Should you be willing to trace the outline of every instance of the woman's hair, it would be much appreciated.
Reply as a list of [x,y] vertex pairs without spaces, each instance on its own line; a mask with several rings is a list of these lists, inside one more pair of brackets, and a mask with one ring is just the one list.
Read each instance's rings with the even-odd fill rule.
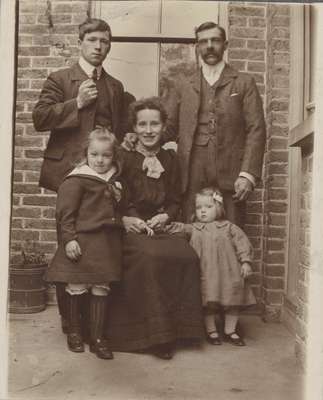
[[165,123],[167,119],[167,114],[163,106],[160,98],[158,97],[148,97],[150,98],[145,98],[134,102],[130,104],[129,109],[129,126],[134,127],[137,122],[137,115],[139,111],[147,109],[148,110],[156,110],[160,112],[160,118],[162,123]]
[[96,140],[101,142],[110,144],[111,148],[113,152],[113,160],[117,166],[119,171],[120,169],[121,171],[122,159],[120,147],[114,134],[104,127],[97,127],[92,131],[90,132],[87,139],[83,145],[83,156],[81,160],[77,164],[77,166],[81,166],[87,164],[87,152],[90,145],[92,141]]
[[[203,197],[203,196],[207,197],[211,197],[214,202],[217,206],[217,211],[218,211],[217,215],[217,219],[221,220],[225,218],[225,212],[222,193],[217,188],[213,187],[206,187],[198,191],[195,195],[195,202],[198,196]],[[195,220],[195,215],[194,218]]]
[[102,32],[106,32],[106,30],[109,34],[110,40],[112,37],[112,33],[109,24],[104,21],[100,19],[92,18],[88,18],[88,19],[83,22],[83,23],[79,25],[79,38],[82,42],[83,41],[85,34],[99,31]]

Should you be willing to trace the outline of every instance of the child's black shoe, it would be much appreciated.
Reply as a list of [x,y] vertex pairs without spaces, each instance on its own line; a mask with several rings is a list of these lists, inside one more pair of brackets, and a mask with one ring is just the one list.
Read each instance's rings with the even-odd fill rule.
[[105,359],[113,359],[114,357],[112,351],[109,349],[107,341],[103,339],[97,339],[96,341],[91,343],[90,346],[90,350],[91,352],[96,354],[98,358]]
[[[235,332],[233,332],[229,334],[224,334],[224,339],[225,341],[230,343],[236,346],[246,346],[246,344],[242,338],[234,331]],[[233,337],[231,336],[235,335],[238,337]]]
[[222,345],[222,342],[217,332],[213,331],[214,332],[208,332],[207,335],[207,342],[211,344],[212,345]]
[[80,352],[84,352],[84,345],[83,340],[80,334],[78,333],[68,333],[67,336],[67,341],[68,347],[70,351],[80,353]]

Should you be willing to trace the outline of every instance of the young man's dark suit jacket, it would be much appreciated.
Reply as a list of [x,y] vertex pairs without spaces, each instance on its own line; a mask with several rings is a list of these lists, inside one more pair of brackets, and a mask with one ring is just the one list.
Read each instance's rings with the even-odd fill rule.
[[[252,174],[256,179],[261,177],[261,173],[265,146],[266,133],[262,102],[254,80],[249,75],[238,72],[226,64],[217,84],[214,99],[217,123],[216,138],[216,173],[219,189],[223,191],[234,191],[234,183],[241,171]],[[198,113],[200,105],[201,91],[201,70],[190,79],[180,82],[165,103],[168,114],[167,133],[167,140],[176,138],[178,145],[178,155],[181,169],[182,187],[182,192],[185,193],[187,188],[190,174],[190,159],[195,134],[198,122]]]
[[[44,154],[44,159],[41,171],[39,185],[44,188],[56,191],[64,176],[74,167],[74,163],[82,156],[82,147],[88,134],[94,128],[96,102],[78,111],[76,99],[79,87],[84,80],[88,79],[78,63],[70,67],[50,74],[45,82],[38,102],[33,110],[33,118],[35,129],[39,131],[51,131],[47,147]],[[111,100],[112,130],[121,142],[124,129],[125,121],[124,89],[122,83],[108,74],[102,68],[102,72]]]

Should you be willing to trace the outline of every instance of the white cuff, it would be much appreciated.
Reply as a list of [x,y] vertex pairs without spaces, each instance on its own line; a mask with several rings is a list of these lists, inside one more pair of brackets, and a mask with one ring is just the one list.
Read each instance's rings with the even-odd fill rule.
[[244,172],[242,170],[239,174],[239,177],[242,177],[248,179],[252,184],[254,188],[256,185],[256,181],[255,177],[251,174],[247,173],[249,172]]

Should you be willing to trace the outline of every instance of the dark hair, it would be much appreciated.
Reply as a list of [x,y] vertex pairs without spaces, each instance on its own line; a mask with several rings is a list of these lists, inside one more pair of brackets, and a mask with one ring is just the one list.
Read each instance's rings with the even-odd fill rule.
[[85,34],[94,32],[98,31],[103,32],[107,31],[109,34],[111,40],[112,34],[111,29],[108,23],[100,19],[92,18],[88,18],[88,19],[83,22],[83,23],[79,25],[79,38],[82,42],[83,41]]
[[224,219],[225,217],[225,211],[222,199],[222,202],[214,198],[214,196],[219,196],[223,199],[223,198],[222,194],[218,188],[214,187],[205,187],[198,191],[195,195],[195,202],[198,196],[202,196],[211,197],[213,200],[215,204],[217,204],[219,210],[218,219]]
[[221,34],[223,41],[226,41],[226,32],[224,28],[214,22],[209,21],[203,23],[196,28],[195,27],[195,32],[196,40],[199,32],[211,29],[216,28],[221,32]]
[[122,153],[120,147],[116,138],[114,134],[104,127],[97,127],[92,131],[90,132],[86,140],[83,145],[83,156],[81,160],[76,165],[81,166],[87,163],[87,152],[91,142],[94,140],[97,140],[101,142],[105,142],[110,144],[113,152],[113,160],[117,166],[119,171],[121,171],[122,159]]
[[137,120],[137,115],[139,111],[147,109],[150,110],[156,110],[160,112],[160,118],[163,124],[164,123],[165,123],[167,119],[167,114],[163,106],[160,98],[158,97],[148,97],[150,98],[145,98],[137,101],[130,104],[129,109],[129,125],[132,127],[136,124]]

